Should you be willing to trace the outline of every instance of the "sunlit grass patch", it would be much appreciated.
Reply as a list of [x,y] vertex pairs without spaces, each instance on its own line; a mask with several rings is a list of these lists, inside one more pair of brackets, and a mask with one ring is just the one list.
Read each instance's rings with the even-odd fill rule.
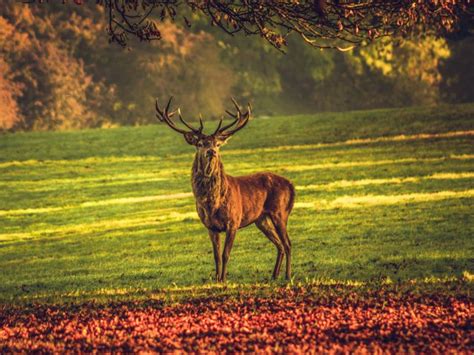
[[284,171],[297,172],[310,170],[331,169],[345,168],[356,167],[366,167],[382,165],[400,164],[415,163],[429,163],[438,162],[450,159],[457,160],[470,160],[474,159],[474,155],[452,155],[448,157],[428,158],[404,158],[398,159],[376,160],[355,161],[349,162],[334,162],[318,164],[302,165],[288,166],[280,169]]
[[36,230],[26,233],[10,233],[0,234],[0,241],[24,239],[44,236],[67,235],[73,234],[76,236],[83,234],[89,234],[102,231],[111,231],[115,229],[133,228],[135,227],[150,226],[155,227],[160,225],[164,222],[181,221],[188,219],[197,221],[198,219],[195,212],[181,212],[171,211],[173,212],[161,213],[151,217],[131,218],[125,218],[102,220],[96,222],[88,223],[66,225],[53,228],[48,228],[42,229],[37,227]]
[[[192,296],[218,293],[223,289],[246,293],[253,287],[271,290],[286,283],[271,283],[270,278],[276,252],[274,246],[253,226],[239,231],[232,252],[228,286],[213,286],[213,265],[212,250],[207,231],[198,220],[190,182],[193,149],[161,125],[113,130],[5,135],[0,144],[0,301],[81,299],[161,297],[162,293]],[[472,220],[474,167],[473,130],[474,105],[470,112],[465,106],[442,113],[421,109],[391,111],[381,116],[377,113],[334,114],[251,121],[245,134],[236,135],[222,151],[226,173],[237,175],[269,170],[288,177],[297,188],[295,208],[288,223],[293,246],[294,283],[308,285],[315,281],[367,285],[380,282],[419,283],[425,280],[455,280],[474,274],[473,224]]]
[[430,193],[418,193],[394,195],[376,195],[354,196],[345,196],[339,197],[331,201],[323,200],[317,200],[313,202],[307,202],[295,203],[296,208],[334,209],[355,208],[360,208],[376,206],[391,205],[425,202],[436,201],[447,199],[457,199],[470,198],[474,197],[474,189],[469,190],[459,191],[442,191]]
[[231,150],[227,153],[230,155],[236,155],[255,152],[255,151],[267,153],[292,150],[311,150],[335,147],[372,144],[391,142],[402,142],[420,140],[462,137],[469,137],[474,136],[474,130],[467,130],[465,131],[457,131],[429,134],[431,133],[422,133],[411,135],[401,134],[403,135],[377,137],[371,138],[361,138],[351,139],[340,142],[323,143],[299,145],[298,144],[292,145],[282,145],[273,147],[254,149],[241,149]]
[[322,205],[321,208],[354,208],[375,206],[384,205],[391,205],[403,203],[412,203],[436,201],[455,198],[457,199],[464,198],[470,198],[474,197],[474,189],[470,190],[460,191],[443,191],[432,193],[419,193],[395,195],[391,195],[387,196],[383,195],[353,196],[347,196],[338,198],[333,201],[329,202],[327,206]]
[[32,192],[45,191],[50,191],[68,188],[72,189],[77,188],[87,188],[99,186],[121,185],[135,183],[139,183],[143,181],[153,182],[160,181],[166,181],[169,179],[165,177],[158,177],[156,173],[130,173],[122,174],[118,173],[116,174],[105,174],[98,176],[80,176],[72,178],[45,178],[41,180],[0,181],[0,187],[6,187],[14,185],[15,188]]
[[81,159],[64,159],[50,160],[46,159],[36,160],[34,159],[9,161],[0,163],[0,168],[5,168],[15,166],[55,165],[64,165],[68,166],[72,164],[95,164],[100,165],[105,163],[109,164],[114,163],[123,163],[146,162],[157,162],[163,160],[159,157],[147,156],[143,157],[139,156],[122,156],[120,157],[116,156],[98,157],[94,156]]
[[74,205],[68,206],[25,209],[11,210],[0,210],[0,216],[5,215],[18,215],[25,214],[44,213],[48,213],[57,212],[69,209],[78,208],[96,207],[103,206],[127,204],[146,203],[146,202],[168,200],[174,200],[179,199],[188,198],[192,197],[192,193],[176,193],[174,194],[165,194],[152,196],[130,197],[114,199],[102,200],[85,202],[75,206]]
[[446,180],[469,179],[474,178],[474,173],[470,172],[462,172],[460,173],[437,173],[425,176],[405,177],[397,177],[377,179],[346,180],[340,180],[325,184],[318,184],[298,186],[295,188],[298,190],[322,190],[342,188],[347,188],[363,186],[374,185],[396,184],[400,184],[418,182],[425,180]]

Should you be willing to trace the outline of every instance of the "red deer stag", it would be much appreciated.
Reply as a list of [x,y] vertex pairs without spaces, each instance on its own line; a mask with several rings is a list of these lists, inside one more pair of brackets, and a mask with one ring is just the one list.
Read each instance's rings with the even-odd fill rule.
[[[214,133],[210,135],[203,134],[203,124],[201,118],[199,129],[194,128],[183,119],[179,107],[175,112],[170,112],[171,98],[163,111],[156,102],[157,118],[175,131],[183,135],[187,143],[196,147],[196,152],[192,169],[192,185],[196,203],[197,211],[201,221],[207,229],[212,242],[214,255],[217,281],[222,282],[226,281],[227,265],[237,230],[254,223],[277,248],[277,256],[272,278],[278,278],[284,254],[286,258],[286,280],[291,278],[291,244],[287,230],[287,221],[294,204],[295,190],[291,182],[285,178],[269,172],[259,173],[246,176],[234,177],[226,174],[219,153],[219,148],[235,133],[245,127],[250,118],[250,104],[246,113],[242,113],[237,103],[232,99],[236,109],[236,113],[226,112],[234,118],[230,124],[223,126],[222,118]],[[188,129],[178,128],[171,118],[177,111],[180,122]],[[225,232],[226,236],[223,253],[220,248],[220,232]]]

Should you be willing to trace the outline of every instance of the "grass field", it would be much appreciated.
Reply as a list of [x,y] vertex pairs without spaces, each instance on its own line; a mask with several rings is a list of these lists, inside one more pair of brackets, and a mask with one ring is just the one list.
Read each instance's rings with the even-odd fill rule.
[[[286,176],[293,181],[297,189],[296,206],[290,218],[289,231],[293,243],[294,283],[322,282],[371,283],[471,279],[474,272],[473,214],[474,196],[474,104],[454,106],[336,113],[253,120],[245,130],[237,134],[222,151],[226,173],[240,175],[267,170]],[[7,134],[0,137],[0,301],[4,303],[38,300],[93,299],[100,297],[124,297],[171,288],[179,290],[212,288],[213,263],[211,243],[197,217],[191,192],[190,175],[194,149],[162,124],[137,128]],[[268,283],[275,257],[273,245],[253,226],[238,232],[229,266],[229,283],[249,286]]]

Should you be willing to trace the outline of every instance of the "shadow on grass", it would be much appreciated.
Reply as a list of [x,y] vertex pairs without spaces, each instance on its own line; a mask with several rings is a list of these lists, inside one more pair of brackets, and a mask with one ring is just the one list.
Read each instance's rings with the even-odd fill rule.
[[379,292],[388,292],[401,295],[405,294],[448,297],[453,296],[471,299],[474,285],[474,276],[466,271],[461,277],[431,277],[395,282],[387,278],[373,279],[365,282],[350,280],[344,281],[332,279],[317,279],[302,281],[277,281],[257,283],[234,283],[230,282],[225,284],[210,282],[201,285],[181,286],[176,285],[160,288],[147,287],[105,288],[93,290],[75,290],[68,292],[47,292],[22,295],[8,300],[0,298],[0,304],[21,306],[39,304],[68,304],[124,302],[135,302],[158,301],[164,304],[172,304],[207,299],[218,300],[255,298],[278,298],[290,294],[294,296],[304,295],[315,299],[356,295],[362,297],[367,294],[375,295]]

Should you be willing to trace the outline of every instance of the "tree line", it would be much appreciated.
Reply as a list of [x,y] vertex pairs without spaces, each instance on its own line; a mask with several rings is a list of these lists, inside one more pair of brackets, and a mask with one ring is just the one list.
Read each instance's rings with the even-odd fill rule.
[[47,130],[146,124],[154,122],[154,101],[157,97],[164,100],[173,95],[182,107],[183,114],[191,120],[197,118],[200,111],[206,119],[218,119],[228,105],[230,95],[252,103],[256,115],[270,115],[417,105],[431,105],[446,102],[472,102],[474,94],[470,88],[474,73],[468,59],[473,57],[474,46],[471,36],[439,37],[427,34],[415,37],[385,37],[371,44],[343,52],[335,50],[317,50],[300,40],[298,33],[285,36],[286,46],[283,53],[274,48],[274,43],[260,36],[247,36],[243,33],[230,36],[218,26],[210,26],[207,17],[201,13],[190,11],[184,14],[191,28],[183,21],[164,20],[160,24],[160,41],[145,42],[129,39],[126,48],[108,43],[106,7],[93,3],[67,7],[60,2],[45,4],[24,4],[9,0],[0,11],[0,130]]

